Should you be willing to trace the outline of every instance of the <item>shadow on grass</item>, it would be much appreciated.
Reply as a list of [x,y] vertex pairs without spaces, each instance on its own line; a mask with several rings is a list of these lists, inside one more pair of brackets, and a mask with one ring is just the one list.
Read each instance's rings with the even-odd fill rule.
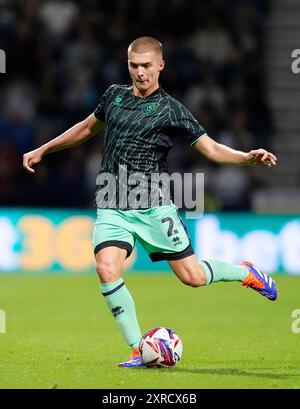
[[252,371],[247,371],[239,369],[227,368],[182,368],[174,368],[174,372],[175,371],[179,373],[202,374],[209,375],[232,376],[244,376],[261,378],[280,379],[287,379],[293,377],[300,377],[300,373],[293,374],[283,373],[259,372],[257,372],[257,369]]

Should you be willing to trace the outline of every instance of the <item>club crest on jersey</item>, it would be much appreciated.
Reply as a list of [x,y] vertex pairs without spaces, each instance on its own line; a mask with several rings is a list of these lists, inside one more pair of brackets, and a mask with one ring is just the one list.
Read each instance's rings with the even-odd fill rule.
[[123,98],[121,96],[117,96],[114,101],[114,105],[116,106],[120,106],[122,104]]
[[151,103],[145,103],[142,108],[142,110],[145,115],[151,115],[155,113],[157,108],[157,104],[153,103],[149,102]]

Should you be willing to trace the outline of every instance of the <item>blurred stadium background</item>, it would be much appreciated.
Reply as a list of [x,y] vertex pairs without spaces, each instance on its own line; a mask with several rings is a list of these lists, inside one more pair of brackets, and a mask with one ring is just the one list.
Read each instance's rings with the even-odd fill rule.
[[[233,388],[300,388],[299,332],[300,216],[300,141],[300,76],[291,72],[291,51],[300,47],[300,6],[298,0],[145,0],[82,1],[68,0],[0,0],[0,48],[6,52],[6,72],[0,76],[0,388],[61,388],[65,387],[166,388]],[[280,160],[275,169],[260,169],[217,166],[196,154],[187,144],[176,144],[170,155],[170,172],[205,172],[205,215],[197,220],[185,220],[197,255],[202,258],[218,258],[233,262],[250,259],[266,272],[275,273],[280,295],[278,303],[270,303],[250,290],[239,290],[237,283],[205,287],[198,292],[182,285],[169,274],[160,275],[158,280],[150,274],[171,273],[166,262],[152,263],[139,245],[128,263],[126,281],[135,299],[143,331],[158,325],[169,326],[178,332],[184,342],[184,360],[174,371],[120,372],[116,366],[128,353],[99,294],[94,265],[91,235],[95,213],[93,206],[96,175],[101,161],[101,134],[79,147],[47,156],[34,175],[27,175],[22,169],[22,155],[52,138],[93,112],[103,91],[112,83],[129,83],[125,53],[129,42],[140,35],[151,35],[160,39],[164,46],[167,65],[160,80],[163,88],[188,106],[213,138],[235,148],[246,150],[262,147],[272,150]]]
[[[7,54],[6,73],[0,75],[1,110],[0,116],[0,227],[2,232],[0,240],[0,271],[24,271],[57,269],[82,271],[93,270],[93,261],[89,239],[94,214],[93,207],[95,180],[101,159],[101,135],[77,148],[47,156],[34,176],[25,174],[22,168],[22,154],[44,143],[94,111],[101,94],[111,83],[129,83],[126,61],[126,48],[135,37],[147,34],[159,38],[164,45],[167,65],[160,81],[165,90],[186,104],[204,126],[209,134],[218,141],[243,150],[264,147],[275,152],[280,163],[274,170],[217,166],[196,154],[187,144],[176,144],[170,155],[170,171],[205,173],[205,217],[196,222],[188,222],[191,236],[199,256],[224,258],[236,262],[244,257],[251,258],[268,272],[285,271],[296,274],[300,271],[299,241],[300,235],[299,209],[300,147],[299,139],[300,121],[297,106],[300,94],[299,77],[291,72],[291,52],[298,46],[300,9],[296,0],[213,0],[209,2],[166,0],[163,7],[159,0],[153,0],[142,3],[134,0],[97,1],[49,0],[0,0],[0,46]],[[133,269],[142,270],[165,269],[164,263],[151,264],[139,249]],[[211,240],[203,240],[204,235]]]

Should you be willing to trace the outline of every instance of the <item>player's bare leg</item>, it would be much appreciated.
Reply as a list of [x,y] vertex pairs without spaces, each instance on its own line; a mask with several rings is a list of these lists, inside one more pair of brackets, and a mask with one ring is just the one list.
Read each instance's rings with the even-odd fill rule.
[[99,277],[101,283],[109,283],[117,280],[121,278],[127,253],[126,249],[117,248],[119,247],[110,246],[102,249],[95,255],[96,263],[96,270]]
[[180,280],[185,284],[193,287],[197,287],[206,285],[206,274],[203,268],[199,263],[195,255],[192,255],[179,260],[169,260],[169,264],[173,271]]
[[236,265],[217,260],[202,260],[199,262],[194,255],[182,259],[169,261],[169,265],[182,282],[193,287],[208,285],[214,282],[225,281],[240,281],[243,285],[251,288],[258,292],[262,295],[273,301],[277,299],[277,289],[274,280],[267,275],[261,272],[250,262],[246,262]]
[[143,366],[142,362],[139,355],[137,347],[141,337],[141,333],[136,314],[135,306],[132,298],[122,278],[121,278],[127,253],[127,250],[111,246],[102,249],[95,255],[97,272],[101,282],[100,286],[102,294],[108,307],[112,313],[123,337],[128,345],[132,348],[133,352],[128,361],[122,363],[118,366],[127,367],[134,367]]

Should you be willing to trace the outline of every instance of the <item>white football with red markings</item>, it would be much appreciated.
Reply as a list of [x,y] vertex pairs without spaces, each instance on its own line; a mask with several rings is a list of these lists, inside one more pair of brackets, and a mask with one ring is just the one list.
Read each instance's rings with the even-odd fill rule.
[[181,340],[175,332],[168,328],[164,327],[157,327],[144,334],[140,341],[139,345],[139,349],[142,360],[145,365],[149,367],[174,367],[180,360],[182,356],[182,352],[183,348]]

